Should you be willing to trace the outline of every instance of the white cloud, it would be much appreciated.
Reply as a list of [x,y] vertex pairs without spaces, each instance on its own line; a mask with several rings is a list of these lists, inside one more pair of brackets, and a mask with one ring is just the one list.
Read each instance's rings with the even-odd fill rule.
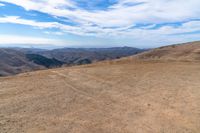
[[[121,0],[116,4],[111,6],[106,10],[100,10],[92,11],[86,10],[77,6],[72,0],[48,0],[44,1],[32,0],[0,0],[0,1],[15,4],[22,7],[27,10],[33,10],[48,14],[54,17],[61,17],[78,24],[78,26],[72,26],[55,22],[40,22],[33,20],[29,20],[21,18],[17,16],[8,16],[0,18],[0,23],[13,23],[27,25],[44,29],[52,28],[56,28],[60,30],[60,32],[54,32],[58,35],[62,33],[70,33],[78,35],[89,35],[101,37],[109,37],[111,36],[123,38],[131,38],[137,40],[145,40],[155,42],[160,41],[164,39],[170,42],[175,42],[171,40],[178,40],[171,36],[169,37],[170,34],[182,34],[180,33],[199,31],[200,29],[200,21],[191,21],[194,20],[200,19],[200,0],[137,0]],[[186,22],[181,25],[182,26],[176,27],[164,25],[157,29],[148,29],[153,28],[156,24],[165,23],[170,23],[174,22]],[[145,24],[152,24],[142,28],[133,27],[140,23]],[[193,38],[197,38],[195,34]],[[48,33],[45,34],[51,34],[50,32]],[[189,36],[192,38],[192,35]]]
[[0,2],[0,7],[3,6],[5,6],[5,4],[1,3]]
[[[191,0],[186,2],[185,0],[169,0],[171,1],[163,0],[121,0],[119,3],[108,10],[104,11],[96,11],[94,12],[81,9],[75,5],[74,5],[72,1],[68,0],[61,0],[57,1],[51,0],[44,1],[24,0],[18,1],[20,0],[0,0],[0,1],[9,2],[23,7],[27,10],[35,10],[53,15],[71,19],[76,22],[81,23],[90,23],[95,24],[101,27],[105,27],[116,26],[118,27],[131,25],[135,23],[145,22],[150,23],[156,23],[168,21],[180,21],[193,18],[199,17],[200,11],[199,7],[200,1],[198,0]],[[143,2],[145,4],[141,4],[134,6],[127,6],[123,3],[134,3],[139,3]],[[64,7],[72,7],[76,10],[70,10]]]
[[[65,33],[71,33],[79,35],[84,35],[103,36],[128,36],[135,37],[135,38],[143,36],[159,36],[173,34],[178,34],[186,32],[199,31],[200,31],[200,21],[191,21],[183,23],[182,26],[177,27],[169,26],[163,26],[157,29],[147,29],[155,26],[155,24],[149,25],[150,26],[145,26],[140,29],[141,28],[130,28],[136,26],[134,25],[133,25],[125,27],[114,28],[103,28],[96,26],[96,27],[89,25],[85,25],[84,27],[72,26],[61,24],[57,22],[39,22],[32,20],[23,19],[18,16],[7,16],[5,17],[0,17],[0,23],[11,23],[18,24],[27,25],[35,27],[42,29],[47,29],[56,28],[61,30],[63,32],[54,32],[55,35],[62,35]],[[52,32],[45,31],[44,33],[48,34],[52,34]]]
[[54,32],[44,31],[45,34],[56,35],[63,35],[65,33],[61,32]]
[[77,27],[70,26],[58,23],[59,22],[40,22],[33,20],[29,20],[21,18],[18,16],[7,16],[3,17],[0,17],[0,23],[8,23],[19,24],[31,26],[36,27],[42,29],[46,29],[57,28],[64,31],[64,32],[68,32],[76,34],[81,34],[79,35],[83,34],[81,30],[81,28]]
[[60,46],[67,45],[68,43],[67,41],[59,40],[45,38],[35,37],[22,36],[10,35],[0,35],[0,46],[7,45],[15,44],[22,45],[26,44],[27,45],[49,45]]
[[[53,15],[54,16],[58,16],[66,18],[69,18],[75,22],[82,23],[90,23],[95,24],[101,27],[106,27],[115,26],[119,27],[131,25],[135,23],[139,23],[141,22],[145,23],[149,23],[172,22],[186,20],[193,18],[199,18],[200,10],[199,8],[200,2],[199,0],[192,0],[188,1],[182,0],[120,0],[120,2],[112,7],[109,8],[109,10],[91,11],[81,9],[74,4],[72,0],[61,0],[57,1],[51,0],[44,1],[24,0],[18,1],[20,0],[0,0],[0,1],[9,2],[23,7],[27,10],[35,10]],[[144,3],[139,5],[131,6],[127,6],[127,3]],[[65,7],[70,7],[76,10],[71,10]]]
[[55,27],[57,23],[55,22],[56,23],[48,22],[39,22],[32,20],[21,19],[19,16],[8,16],[4,17],[1,17],[0,19],[0,23],[12,23],[19,24],[28,25],[36,27],[43,28]]

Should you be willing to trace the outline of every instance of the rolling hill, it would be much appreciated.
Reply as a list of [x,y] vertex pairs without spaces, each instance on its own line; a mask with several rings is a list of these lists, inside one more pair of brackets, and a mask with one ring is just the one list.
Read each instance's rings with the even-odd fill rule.
[[53,58],[51,59],[45,57],[37,54],[26,54],[27,59],[30,61],[31,61],[36,64],[43,66],[47,68],[60,67],[65,63],[63,62],[62,62]]
[[[45,70],[20,74],[16,76],[0,78],[0,133],[19,133],[23,132],[30,133],[66,133],[135,133],[199,133],[200,129],[200,70],[200,61],[195,57],[198,56],[199,43],[193,43],[185,44],[163,47],[133,56],[111,61],[105,61],[88,65],[70,67]],[[161,52],[167,50],[167,53],[161,54]],[[186,49],[191,50],[185,54]],[[186,56],[189,61],[185,61]]]
[[87,48],[88,49],[80,48],[67,48],[51,50],[38,49],[14,48],[0,48],[0,76],[6,76],[18,74],[24,72],[42,69],[52,68],[64,66],[80,65],[85,64],[90,64],[90,63],[99,61],[103,60],[114,59],[136,54],[144,51],[145,50],[135,48],[125,47],[119,48],[121,47],[117,48],[103,48],[99,49]]
[[187,61],[200,61],[200,41],[195,42],[185,43],[183,44],[171,45],[154,49],[137,55],[136,58],[144,60],[164,60]]
[[35,53],[44,56],[48,58],[54,58],[61,61],[66,63],[66,65],[73,65],[88,64],[94,62],[105,60],[117,59],[119,58],[133,55],[146,51],[145,49],[141,49],[129,47],[115,47],[111,48],[68,48],[56,49],[48,51],[44,51],[34,52]]
[[20,51],[21,50],[1,48],[0,51],[0,76],[8,76],[18,74],[24,72],[32,71],[37,70],[49,68],[58,67],[62,66],[64,63],[55,59],[46,58],[46,57],[40,55],[34,54],[26,54]]
[[31,62],[27,59],[25,54],[19,51],[12,49],[5,49],[1,48],[0,51],[0,76],[6,76],[15,74],[32,70],[36,70],[44,68],[43,67],[38,65]]

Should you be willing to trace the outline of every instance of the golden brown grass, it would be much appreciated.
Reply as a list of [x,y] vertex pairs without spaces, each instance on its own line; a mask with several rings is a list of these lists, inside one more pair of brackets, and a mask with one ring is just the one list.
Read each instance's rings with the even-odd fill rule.
[[93,65],[49,70],[27,73],[12,77],[0,78],[0,132],[3,133],[91,133],[200,133],[200,63],[190,62],[164,62],[150,61],[146,62],[124,59],[123,61],[98,63]]

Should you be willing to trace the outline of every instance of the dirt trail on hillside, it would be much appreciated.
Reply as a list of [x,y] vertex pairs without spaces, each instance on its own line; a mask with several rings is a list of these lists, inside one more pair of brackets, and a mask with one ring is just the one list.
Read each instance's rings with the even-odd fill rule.
[[114,64],[105,63],[85,66],[47,70],[27,73],[12,77],[0,78],[0,132],[3,133],[91,133],[200,133],[200,63],[185,62],[119,62]]

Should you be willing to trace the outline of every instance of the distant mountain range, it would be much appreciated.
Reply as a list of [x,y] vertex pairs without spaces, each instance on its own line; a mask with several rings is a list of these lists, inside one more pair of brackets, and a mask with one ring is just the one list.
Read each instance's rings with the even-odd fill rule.
[[116,47],[112,48],[66,48],[50,50],[39,49],[29,48],[31,49],[21,48],[0,48],[0,76],[7,76],[16,74],[24,72],[42,69],[52,68],[64,66],[80,65],[85,64],[89,64],[95,62],[104,60],[117,59],[119,58],[137,54],[142,52],[146,50],[142,49],[141,49],[129,47]]

